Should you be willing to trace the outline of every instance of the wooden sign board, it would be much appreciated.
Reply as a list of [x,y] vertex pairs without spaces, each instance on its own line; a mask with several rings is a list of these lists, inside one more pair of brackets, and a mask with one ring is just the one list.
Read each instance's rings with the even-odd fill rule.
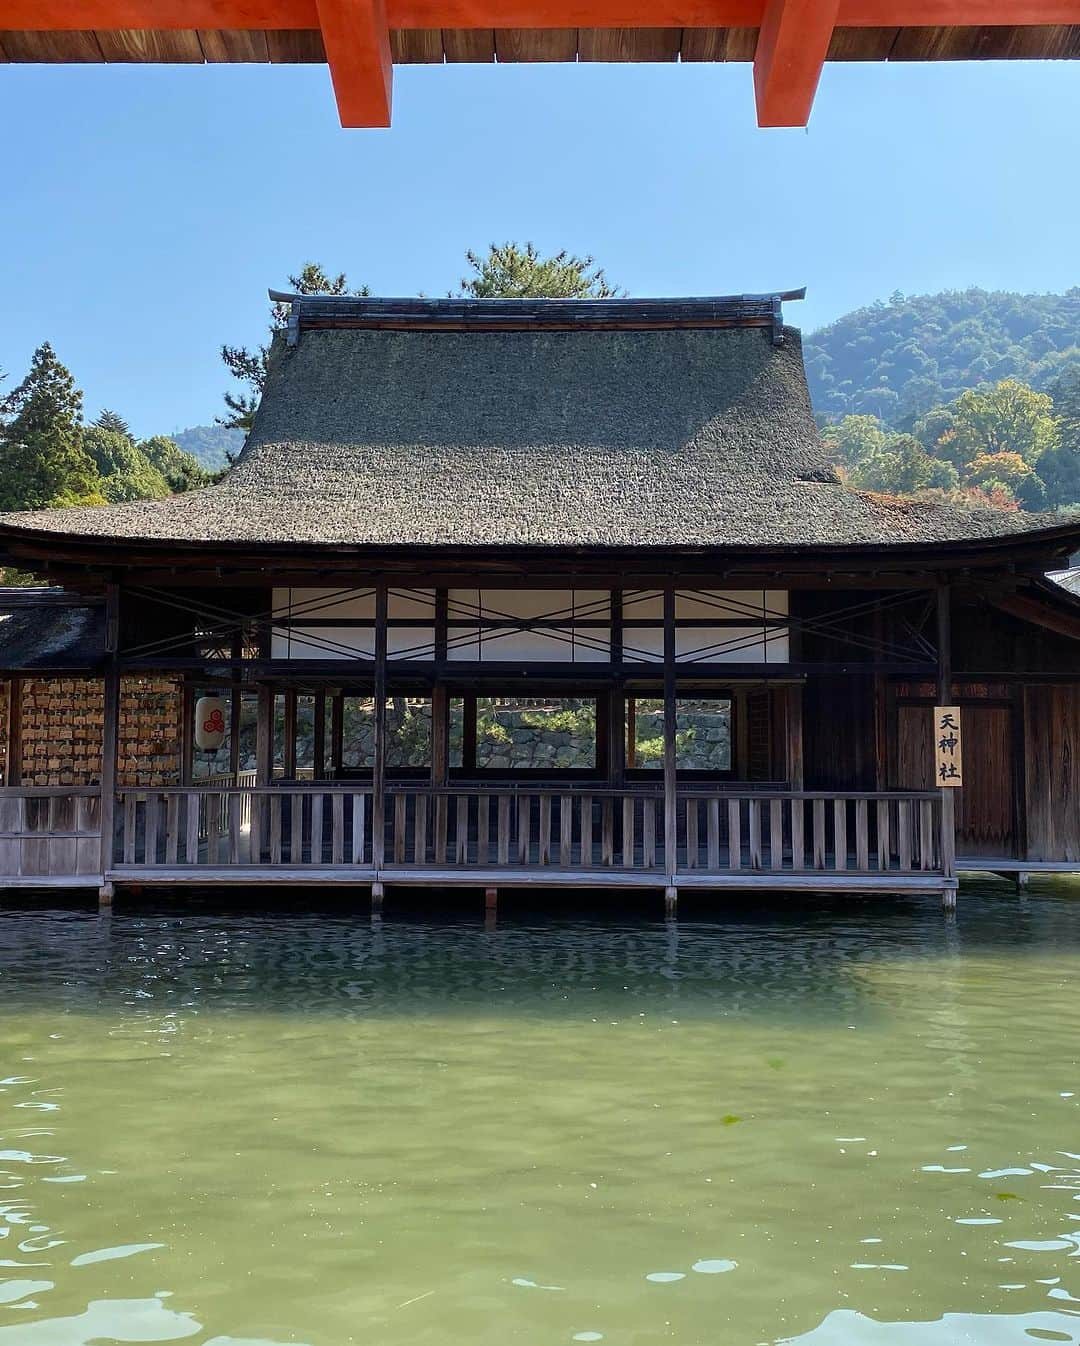
[[933,711],[935,776],[936,784],[945,788],[963,786],[962,738],[960,708],[955,706],[935,706]]

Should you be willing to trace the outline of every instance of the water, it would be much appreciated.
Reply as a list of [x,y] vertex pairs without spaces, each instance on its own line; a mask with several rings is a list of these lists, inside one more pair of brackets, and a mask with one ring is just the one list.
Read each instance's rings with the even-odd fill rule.
[[0,934],[0,1346],[83,1346],[178,1341],[199,1345],[472,1346],[582,1342],[922,1346],[1080,1341],[1080,1072],[1076,990],[1080,951],[1080,888],[1042,889],[1022,904],[1001,886],[964,896],[953,926],[933,903],[801,905],[710,922],[611,924],[383,924],[334,917],[3,913]]

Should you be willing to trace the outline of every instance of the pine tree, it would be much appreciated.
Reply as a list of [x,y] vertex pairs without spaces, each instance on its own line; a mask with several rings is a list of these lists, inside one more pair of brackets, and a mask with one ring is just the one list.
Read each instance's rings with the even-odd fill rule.
[[93,424],[100,429],[112,433],[121,435],[130,441],[135,442],[127,422],[119,414],[107,409],[103,409]]
[[610,285],[602,268],[597,267],[592,256],[579,257],[564,250],[545,258],[531,242],[523,247],[513,241],[501,245],[491,244],[485,257],[470,251],[465,255],[473,273],[461,281],[460,296],[470,298],[547,298],[600,299],[617,297],[618,290]]
[[[266,344],[251,350],[245,347],[222,346],[222,360],[231,374],[250,391],[223,394],[228,414],[216,422],[227,428],[250,430],[265,383],[270,346]],[[306,263],[298,275],[289,276],[289,284],[294,293],[306,295],[345,295],[366,296],[371,293],[367,285],[351,291],[344,273],[333,276],[328,275],[319,263]],[[273,304],[270,328],[271,336],[285,325],[290,310],[286,304]]]
[[1,410],[6,422],[0,428],[0,507],[8,511],[74,504],[103,503],[98,472],[82,445],[82,395],[69,371],[61,364],[47,342],[35,351],[27,378],[4,399]]

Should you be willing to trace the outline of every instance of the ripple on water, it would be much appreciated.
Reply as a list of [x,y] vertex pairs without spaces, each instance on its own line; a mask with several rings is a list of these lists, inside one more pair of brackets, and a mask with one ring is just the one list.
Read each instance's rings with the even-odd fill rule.
[[735,1270],[738,1264],[733,1259],[706,1259],[700,1260],[692,1265],[692,1271],[703,1274],[720,1274]]
[[657,1283],[672,1283],[686,1278],[684,1273],[680,1272],[662,1271],[647,1273],[645,1280]]

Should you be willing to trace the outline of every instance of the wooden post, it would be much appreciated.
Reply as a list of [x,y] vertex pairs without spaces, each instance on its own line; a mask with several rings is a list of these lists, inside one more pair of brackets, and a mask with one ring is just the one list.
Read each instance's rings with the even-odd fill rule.
[[106,911],[111,908],[114,891],[109,875],[113,865],[113,858],[117,781],[118,735],[120,697],[120,672],[118,659],[120,619],[120,601],[119,586],[115,583],[108,583],[105,595],[105,648],[107,659],[104,681],[102,752],[100,780],[100,825],[101,831],[99,909]]
[[326,705],[325,692],[320,690],[315,695],[314,703],[313,748],[313,779],[317,781],[324,781],[326,772],[325,753]]
[[677,782],[676,759],[676,662],[675,590],[672,585],[664,588],[663,603],[663,627],[664,773],[665,865],[665,913],[668,918],[675,917],[677,902]]
[[242,693],[238,684],[233,684],[230,695],[230,717],[229,736],[230,758],[230,774],[234,785],[238,784],[240,765],[240,724],[242,699]]
[[803,685],[794,685],[787,688],[786,707],[786,727],[787,749],[786,773],[792,791],[802,791],[804,787],[803,710]]
[[[938,704],[945,706],[953,703],[951,634],[951,590],[948,581],[941,581],[937,590],[938,694]],[[946,910],[954,910],[956,905],[955,868],[955,793],[953,789],[942,787],[940,791],[941,799],[941,860],[943,876],[950,883],[943,889],[943,904]]]
[[257,723],[256,730],[256,785],[265,788],[272,783],[275,699],[272,689],[265,685],[260,685],[258,689]]
[[22,716],[22,679],[14,675],[8,682],[7,711],[8,719],[5,752],[5,768],[4,783],[10,787],[21,783],[21,738]]
[[447,785],[449,777],[449,716],[450,700],[445,685],[438,683],[432,688],[431,707],[432,741],[431,752],[431,780],[434,787],[442,787]]
[[374,742],[372,820],[373,825],[372,860],[375,876],[372,886],[372,913],[376,915],[381,912],[384,894],[381,872],[384,864],[385,832],[386,688],[387,640],[387,621],[388,599],[386,581],[381,578],[376,582],[374,672]]

